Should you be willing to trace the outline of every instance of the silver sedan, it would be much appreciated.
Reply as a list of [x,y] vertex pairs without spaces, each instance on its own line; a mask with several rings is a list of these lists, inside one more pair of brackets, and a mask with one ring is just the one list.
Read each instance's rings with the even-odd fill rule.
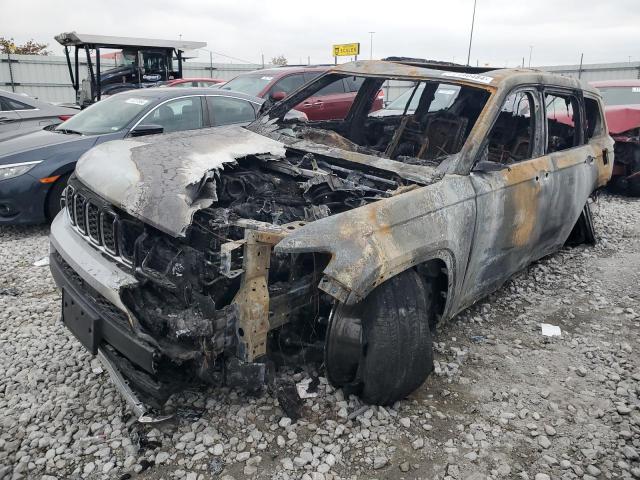
[[0,90],[0,141],[8,138],[42,128],[49,125],[58,125],[80,111],[73,108],[58,106],[23,95],[10,92],[4,90]]

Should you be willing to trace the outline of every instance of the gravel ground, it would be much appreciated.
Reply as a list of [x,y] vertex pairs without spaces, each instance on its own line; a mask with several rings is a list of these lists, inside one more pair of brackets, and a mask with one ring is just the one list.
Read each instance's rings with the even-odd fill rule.
[[[640,201],[604,196],[593,208],[600,241],[596,248],[567,249],[538,263],[508,282],[501,290],[440,328],[436,341],[436,371],[421,388],[409,398],[389,408],[367,407],[333,389],[321,378],[319,397],[306,400],[302,420],[290,422],[271,395],[254,398],[226,389],[189,391],[172,401],[179,415],[163,425],[141,426],[133,420],[107,375],[60,324],[59,296],[47,268],[31,265],[47,254],[46,228],[2,228],[0,237],[0,478],[103,478],[198,479],[221,478],[326,479],[349,478],[496,479],[500,478],[549,479],[640,478],[640,289]],[[561,326],[561,337],[542,337],[541,322]],[[305,372],[290,373],[296,381],[305,377]]]

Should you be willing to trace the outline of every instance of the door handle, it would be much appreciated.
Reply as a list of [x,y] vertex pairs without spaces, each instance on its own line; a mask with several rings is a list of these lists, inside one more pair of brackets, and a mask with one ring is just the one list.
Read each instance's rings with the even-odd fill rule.
[[321,101],[317,101],[312,105],[320,106],[324,103]]
[[590,155],[588,155],[586,159],[586,163],[590,164],[594,162],[595,158],[594,156]]
[[0,117],[0,123],[7,123],[11,121],[11,119],[7,117]]

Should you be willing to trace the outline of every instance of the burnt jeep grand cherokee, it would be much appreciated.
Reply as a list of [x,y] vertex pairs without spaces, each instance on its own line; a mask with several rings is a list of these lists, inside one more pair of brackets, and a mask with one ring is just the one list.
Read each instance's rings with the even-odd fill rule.
[[[531,70],[487,70],[385,61],[361,61],[337,66],[269,108],[253,124],[108,142],[84,154],[64,195],[66,208],[56,217],[51,230],[51,271],[62,292],[63,322],[91,352],[101,357],[133,405],[162,405],[171,393],[197,380],[259,388],[270,364],[313,357],[323,359],[328,379],[337,387],[347,387],[371,404],[390,404],[418,388],[432,369],[432,335],[437,325],[495,289],[526,265],[561,248],[567,242],[595,242],[588,201],[594,190],[606,184],[613,168],[613,140],[608,136],[598,91],[576,80]],[[355,100],[345,119],[313,122],[285,117],[288,111],[321,90],[343,80],[359,85]],[[381,87],[393,101],[385,110],[369,113]]]

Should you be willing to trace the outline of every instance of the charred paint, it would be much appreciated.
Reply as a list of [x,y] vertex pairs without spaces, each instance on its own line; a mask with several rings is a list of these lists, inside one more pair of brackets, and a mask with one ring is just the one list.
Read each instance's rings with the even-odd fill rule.
[[[611,176],[613,152],[605,166],[602,151],[612,147],[607,135],[575,149],[544,155],[538,144],[535,159],[474,170],[489,153],[487,137],[499,114],[505,97],[515,87],[538,84],[589,90],[577,81],[530,70],[497,70],[483,73],[484,78],[446,76],[439,70],[392,62],[358,62],[329,69],[318,81],[329,75],[363,75],[370,79],[402,79],[451,83],[478,90],[485,105],[479,112],[474,102],[462,102],[449,116],[473,120],[461,149],[421,159],[427,127],[416,120],[411,138],[405,140],[405,151],[420,154],[385,157],[387,139],[395,141],[392,119],[372,119],[380,128],[372,138],[360,137],[350,124],[343,128],[331,122],[298,127],[284,121],[285,109],[298,104],[314,87],[307,85],[280,102],[247,129],[231,128],[174,134],[134,141],[112,142],[91,151],[78,163],[77,178],[70,182],[118,210],[119,220],[139,226],[135,239],[120,239],[135,251],[120,284],[113,281],[113,253],[81,239],[82,229],[54,222],[52,243],[72,264],[80,276],[100,287],[107,300],[139,321],[133,322],[132,334],[152,346],[174,368],[192,369],[201,379],[213,379],[219,358],[226,362],[228,377],[236,384],[254,383],[265,376],[265,365],[253,362],[268,354],[269,335],[286,335],[288,327],[301,330],[318,316],[316,309],[331,308],[324,291],[337,302],[353,304],[363,301],[372,290],[395,275],[433,260],[446,267],[448,289],[442,319],[447,319],[492,290],[526,264],[557,249],[565,241],[591,193]],[[99,166],[118,165],[118,175]],[[534,142],[541,142],[542,127],[538,125]],[[377,80],[370,83],[372,95],[379,89]],[[367,127],[368,106],[360,122]]]

